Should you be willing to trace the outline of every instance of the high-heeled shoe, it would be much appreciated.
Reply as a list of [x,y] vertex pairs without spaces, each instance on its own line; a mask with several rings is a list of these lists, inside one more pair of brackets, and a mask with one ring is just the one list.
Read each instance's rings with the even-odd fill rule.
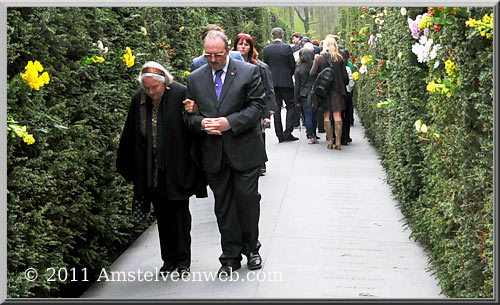
[[341,149],[341,145],[335,145],[335,150],[339,150],[340,152]]
[[329,143],[328,142],[327,149],[332,150],[333,148],[333,143]]

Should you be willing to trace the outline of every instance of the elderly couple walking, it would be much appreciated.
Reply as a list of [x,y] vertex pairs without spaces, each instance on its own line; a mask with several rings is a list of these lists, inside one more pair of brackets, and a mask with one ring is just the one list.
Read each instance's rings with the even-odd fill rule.
[[209,31],[204,40],[205,56],[208,63],[187,76],[187,88],[176,82],[164,67],[155,62],[148,62],[143,66],[139,77],[142,87],[133,96],[124,128],[120,140],[117,158],[117,171],[128,181],[132,181],[134,185],[134,196],[141,212],[148,212],[151,204],[157,219],[163,265],[160,272],[171,272],[177,269],[180,274],[190,273],[191,219],[189,208],[189,196],[207,197],[206,184],[210,186],[215,198],[215,213],[221,237],[222,253],[219,258],[221,266],[218,272],[219,277],[241,268],[242,255],[247,256],[247,267],[252,270],[262,268],[258,227],[261,196],[258,191],[258,182],[262,164],[267,160],[261,129],[262,112],[265,106],[264,91],[258,67],[230,58],[227,38],[221,31]]

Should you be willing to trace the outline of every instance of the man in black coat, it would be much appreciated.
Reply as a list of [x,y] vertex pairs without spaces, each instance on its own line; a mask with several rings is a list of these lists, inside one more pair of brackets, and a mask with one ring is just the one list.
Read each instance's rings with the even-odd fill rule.
[[[208,183],[214,194],[215,200],[215,212],[221,236],[222,253],[219,259],[221,266],[217,275],[229,274],[241,267],[242,254],[247,256],[247,267],[252,270],[261,268],[262,260],[259,254],[258,225],[260,214],[260,202],[261,196],[258,191],[258,183],[261,166],[267,159],[261,132],[261,125],[262,112],[265,106],[264,91],[258,66],[235,60],[228,56],[229,50],[227,37],[222,32],[210,31],[205,39],[205,55],[209,63],[193,72],[187,77],[187,98],[184,102],[186,110],[184,120],[190,129],[200,134],[202,163]],[[197,109],[193,111],[195,103]]]
[[[274,116],[274,123],[276,135],[280,143],[290,141],[295,141],[299,139],[295,137],[292,134],[294,128],[293,124],[294,117],[297,110],[294,99],[294,87],[292,78],[295,68],[295,62],[292,50],[290,46],[282,42],[283,32],[282,28],[276,28],[272,30],[274,42],[264,48],[264,61],[269,67],[273,76],[273,80],[277,110]],[[281,120],[281,110],[284,99],[287,111],[286,118],[286,127],[284,131]]]
[[132,98],[127,117],[121,136],[116,161],[117,170],[126,180],[134,183],[134,210],[140,214],[149,213],[152,203],[157,220],[161,253],[163,264],[159,272],[171,272],[176,269],[181,274],[189,272],[191,257],[191,239],[190,235],[191,225],[191,217],[189,209],[189,197],[195,194],[199,197],[207,197],[206,184],[194,140],[196,135],[188,130],[183,121],[183,101],[186,95],[186,87],[180,83],[174,82],[173,78],[163,66],[155,62],[147,62],[142,68],[139,79],[143,87],[136,91]]

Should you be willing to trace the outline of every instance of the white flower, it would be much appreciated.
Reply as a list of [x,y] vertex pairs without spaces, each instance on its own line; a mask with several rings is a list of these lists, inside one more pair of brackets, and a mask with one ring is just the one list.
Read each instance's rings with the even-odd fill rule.
[[432,46],[433,42],[433,39],[429,39],[425,36],[421,36],[418,43],[415,43],[412,47],[412,51],[416,56],[417,54],[417,60],[422,63],[423,62],[427,62],[430,60],[428,59],[433,59],[437,57],[437,51],[442,47],[438,44]]
[[378,38],[382,38],[382,35],[379,33],[377,33],[376,36]]
[[438,59],[434,64],[434,68],[437,68],[439,66],[440,62]]
[[405,16],[407,13],[407,12],[406,8],[402,7],[401,10],[401,15]]
[[104,49],[104,48],[103,44],[101,40],[98,40],[98,48],[102,50]]
[[364,65],[360,68],[359,72],[362,74],[366,73],[367,72],[367,68],[366,65]]

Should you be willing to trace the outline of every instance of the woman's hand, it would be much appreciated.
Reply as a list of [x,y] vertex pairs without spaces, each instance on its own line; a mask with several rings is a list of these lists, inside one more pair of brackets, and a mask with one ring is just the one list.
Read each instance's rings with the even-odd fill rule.
[[200,113],[197,105],[193,100],[189,99],[185,99],[183,102],[184,106],[185,104],[185,109],[188,113],[193,114],[197,114],[199,115]]

